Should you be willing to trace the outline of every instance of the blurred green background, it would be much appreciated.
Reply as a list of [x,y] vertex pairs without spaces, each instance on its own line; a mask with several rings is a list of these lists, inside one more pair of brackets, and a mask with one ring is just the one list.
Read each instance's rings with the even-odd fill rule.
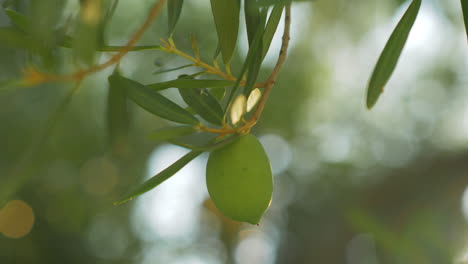
[[[152,142],[147,135],[168,123],[131,104],[131,127],[128,141],[118,155],[112,154],[108,143],[106,113],[108,69],[88,78],[61,114],[45,144],[36,143],[47,128],[47,121],[73,86],[64,82],[4,91],[0,95],[0,194],[5,200],[0,211],[0,263],[164,263],[186,264],[237,263],[241,264],[300,263],[349,264],[468,263],[468,73],[468,48],[459,1],[424,0],[419,15],[396,71],[375,108],[368,112],[365,107],[366,85],[379,53],[409,2],[384,0],[324,1],[293,3],[291,45],[290,52],[261,120],[252,132],[260,138],[271,159],[275,185],[272,205],[258,226],[234,223],[220,216],[209,201],[204,179],[206,155],[195,160],[172,178],[151,192],[121,206],[111,204],[132,187],[163,169],[187,151],[171,145]],[[187,0],[173,38],[180,49],[190,52],[189,32],[196,36],[203,57],[209,61],[216,48],[216,36],[208,0]],[[180,74],[195,72],[187,69],[156,76],[152,72],[186,64],[183,59],[157,51],[132,52],[119,64],[124,75],[148,84],[173,79]],[[121,0],[113,17],[105,29],[105,43],[122,46],[143,21],[153,1],[145,0],[133,1]],[[41,21],[53,19],[57,25],[64,25],[79,12],[79,1],[45,0],[41,1],[11,1],[10,8],[28,15],[40,27]],[[23,50],[0,42],[0,81],[18,78],[25,67],[34,60]],[[57,72],[70,72],[80,66],[69,49],[59,48],[51,55],[57,63],[50,67]],[[164,12],[138,44],[143,45],[159,44],[159,39],[166,36],[166,15]],[[273,66],[281,43],[278,33],[262,69],[261,78],[265,78]],[[237,72],[247,49],[246,32],[242,27],[232,71]],[[4,11],[0,11],[0,28],[12,25]],[[110,53],[98,53],[94,59],[103,62]],[[164,94],[181,102],[174,90]],[[38,150],[31,152],[31,146],[39,146]],[[45,29],[44,42],[49,37]]]

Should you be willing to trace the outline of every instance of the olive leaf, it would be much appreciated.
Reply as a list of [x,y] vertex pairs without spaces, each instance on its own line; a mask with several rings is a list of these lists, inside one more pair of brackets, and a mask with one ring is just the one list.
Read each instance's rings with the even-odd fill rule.
[[263,38],[262,53],[262,57],[263,59],[266,55],[270,47],[273,38],[282,15],[284,7],[284,3],[277,3],[273,8],[269,17],[264,33]]
[[199,115],[204,119],[209,122],[218,125],[222,125],[223,115],[223,110],[220,104],[216,98],[205,88],[196,88],[194,89],[179,89],[179,93],[180,93],[184,101]]
[[463,13],[465,28],[465,30],[468,36],[468,1],[466,0],[461,0],[462,11]]
[[192,125],[196,125],[200,123],[197,118],[190,113],[173,102],[160,94],[156,91],[137,82],[133,80],[121,76],[117,76],[114,78],[119,78],[126,85],[127,89],[127,94],[129,98],[141,107],[153,114],[168,120],[174,121],[174,122]]
[[165,169],[148,180],[124,197],[118,201],[113,204],[118,205],[133,199],[140,195],[141,195],[151,190],[156,187],[175,174],[203,152],[201,151],[192,150],[181,158]]
[[169,88],[189,89],[202,88],[211,88],[224,87],[228,86],[233,85],[233,81],[221,80],[201,80],[182,78],[177,79],[169,81],[145,85],[148,87],[157,91],[162,90]]
[[183,0],[171,0],[167,2],[168,18],[168,31],[169,35],[172,35],[173,33],[178,20],[182,9],[183,4]]
[[6,14],[17,27],[21,30],[25,32],[28,32],[29,30],[30,23],[28,18],[26,16],[15,11],[10,9],[5,9],[5,12]]
[[109,87],[107,103],[107,116],[108,136],[110,143],[114,151],[118,151],[125,147],[128,140],[129,124],[130,115],[129,114],[129,110],[127,104],[127,91],[126,82],[121,78],[119,78],[120,74],[116,71],[108,77]]
[[159,141],[164,141],[175,138],[192,134],[196,132],[197,130],[192,126],[174,126],[170,127],[165,127],[158,130],[150,134],[149,138],[154,141],[161,142]]
[[240,4],[240,0],[211,0],[211,7],[214,19],[220,47],[223,58],[224,64],[229,64],[233,54],[236,45],[238,33],[239,26]]
[[249,44],[250,46],[258,29],[258,27],[262,27],[264,26],[262,22],[263,22],[261,16],[261,10],[266,8],[260,6],[257,4],[257,0],[244,0],[244,11],[245,15],[246,27],[247,35]]
[[367,106],[369,110],[375,105],[386,84],[390,78],[396,66],[400,56],[419,11],[421,4],[421,0],[413,0],[391,35],[378,60],[370,79],[367,91]]

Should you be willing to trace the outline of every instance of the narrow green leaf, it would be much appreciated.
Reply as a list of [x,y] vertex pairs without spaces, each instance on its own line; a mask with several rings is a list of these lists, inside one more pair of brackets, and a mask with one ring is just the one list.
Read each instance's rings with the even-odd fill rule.
[[197,130],[192,126],[176,126],[172,127],[166,127],[158,130],[152,133],[149,137],[150,139],[158,142],[163,141],[164,141],[175,138],[192,134],[196,132]]
[[205,88],[196,88],[194,89],[179,89],[179,93],[180,93],[184,101],[198,114],[204,119],[209,122],[218,125],[222,125],[223,115],[223,110],[220,104],[216,98]]
[[21,30],[25,32],[28,32],[29,30],[29,20],[26,16],[15,11],[10,9],[5,9],[5,12],[7,15],[17,27]]
[[229,64],[233,54],[236,45],[238,33],[239,26],[240,4],[240,0],[211,0],[211,7],[215,23],[220,47],[223,58],[224,64]]
[[160,94],[156,91],[133,80],[123,77],[119,76],[115,78],[120,78],[122,82],[126,82],[127,92],[128,97],[137,104],[141,107],[153,114],[168,120],[174,121],[174,122],[192,125],[196,125],[200,122],[193,115],[170,100]]
[[238,134],[234,134],[236,135],[231,136],[228,138],[221,140],[223,141],[212,140],[210,143],[199,146],[184,142],[174,139],[169,139],[168,142],[177,146],[193,150],[202,151],[212,151],[225,146],[233,142],[239,138],[241,136]]
[[248,68],[248,72],[246,82],[244,89],[244,93],[247,97],[253,89],[260,71],[261,66],[263,59],[263,44],[264,28],[266,20],[267,13],[267,9],[263,8],[265,9],[260,10],[258,16],[258,22],[257,31],[258,32],[254,33],[259,35],[260,43],[258,43],[258,46],[254,47],[252,60]]
[[392,74],[397,64],[399,58],[407,40],[412,27],[418,14],[422,0],[413,0],[391,35],[386,45],[379,58],[369,82],[367,93],[367,105],[368,109],[372,108],[375,104]]
[[[96,51],[103,52],[117,52],[123,49],[125,47],[123,46],[103,45],[98,47],[97,47]],[[158,45],[146,45],[144,46],[135,46],[129,51],[139,51],[154,50],[158,50],[162,49],[162,46]],[[64,36],[61,42],[58,43],[59,46],[66,48],[73,48],[73,44],[75,41],[73,37],[69,36]]]
[[[256,34],[254,40],[249,48],[249,50],[245,59],[239,75],[235,84],[230,92],[230,93],[226,106],[225,110],[225,114],[227,113],[229,108],[233,101],[239,87],[241,81],[244,75],[251,65],[254,60],[257,53],[258,49],[260,49],[262,41],[262,34]],[[259,29],[263,32],[262,28]]]
[[110,143],[114,152],[119,152],[125,150],[128,141],[129,123],[130,116],[127,104],[127,83],[121,79],[119,74],[116,70],[108,79],[109,87],[107,105],[107,114],[108,136]]
[[172,35],[173,33],[178,20],[182,9],[183,4],[183,0],[171,0],[167,2],[168,12],[168,29],[169,35]]
[[248,39],[249,45],[251,45],[255,35],[258,30],[258,27],[262,27],[264,26],[261,22],[261,11],[262,7],[257,4],[257,0],[244,0],[244,11],[246,24],[246,28]]
[[201,151],[197,151],[193,150],[188,153],[171,165],[162,171],[145,182],[129,194],[120,200],[113,204],[118,205],[133,199],[140,195],[141,195],[151,190],[156,187],[175,174],[203,152]]
[[464,20],[465,26],[465,30],[468,36],[468,0],[461,0],[462,11],[463,13]]
[[164,73],[175,71],[189,67],[193,66],[193,64],[185,64],[187,65],[183,65],[178,67],[167,69],[160,70],[153,73],[154,75]]
[[146,85],[148,87],[157,91],[162,90],[169,88],[189,89],[202,88],[215,88],[219,87],[219,88],[228,86],[233,85],[233,81],[221,80],[201,80],[187,79],[178,79],[165,82],[158,83]]
[[211,94],[216,97],[217,100],[221,102],[224,97],[225,97],[226,93],[226,88],[214,88],[210,89]]
[[274,6],[268,20],[264,33],[263,38],[262,49],[262,53],[263,53],[262,57],[263,59],[266,55],[270,47],[273,38],[282,15],[284,7],[284,3],[279,3]]

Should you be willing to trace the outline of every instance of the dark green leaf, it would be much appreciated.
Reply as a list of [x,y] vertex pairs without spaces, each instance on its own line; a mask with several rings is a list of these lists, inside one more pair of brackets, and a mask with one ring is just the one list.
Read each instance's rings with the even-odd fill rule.
[[196,88],[209,88],[224,87],[228,86],[233,85],[233,81],[219,80],[204,80],[184,79],[176,79],[176,80],[146,85],[148,87],[155,90],[163,90],[169,88],[191,89]]
[[30,38],[23,32],[16,28],[10,27],[5,28],[0,28],[0,46],[4,46],[12,48],[20,48],[28,50],[32,52],[39,52],[43,51],[42,45],[36,41]]
[[464,19],[465,27],[465,29],[468,36],[468,0],[461,0],[461,3],[463,15]]
[[[240,73],[238,76],[237,80],[230,93],[226,107],[224,112],[227,113],[230,106],[236,94],[243,76],[255,60],[255,56],[258,55],[257,53],[261,46],[263,34],[256,34],[254,40],[249,48],[246,58],[244,62]],[[261,28],[259,29],[263,32]]]
[[[117,52],[123,49],[125,47],[123,46],[102,45],[102,46],[97,47],[96,51],[105,52]],[[63,39],[58,45],[65,48],[73,48],[74,38],[73,38],[69,36],[64,36]],[[153,50],[159,49],[163,48],[159,45],[149,45],[145,46],[135,46],[129,51],[138,51]]]
[[193,66],[193,64],[187,64],[185,65],[173,68],[160,70],[153,73],[154,74],[156,75],[157,74],[165,73],[173,71],[175,71],[189,67]]
[[138,196],[143,194],[151,190],[159,185],[163,182],[168,179],[175,174],[203,152],[201,151],[197,151],[193,150],[188,153],[171,165],[162,171],[145,182],[129,194],[114,204],[118,205],[133,199]]
[[172,35],[180,15],[182,8],[183,4],[183,0],[171,0],[167,2],[168,12],[168,29],[169,35]]
[[13,10],[9,9],[5,9],[5,12],[8,16],[18,28],[25,32],[28,32],[29,28],[29,21],[27,17]]
[[150,139],[151,139],[155,141],[166,141],[166,140],[184,136],[195,133],[197,130],[192,126],[176,126],[172,127],[166,127],[158,130],[152,133],[151,132]]
[[286,4],[292,2],[311,2],[316,0],[258,0],[258,3],[256,3],[260,6],[270,6],[276,4]]
[[185,148],[193,150],[202,151],[212,151],[225,146],[233,142],[239,138],[240,137],[239,133],[229,137],[222,140],[223,141],[212,140],[210,143],[199,146],[173,139],[168,140],[169,143]]
[[253,89],[260,71],[261,66],[263,59],[263,51],[262,53],[263,43],[264,27],[266,20],[267,12],[266,8],[260,11],[258,21],[259,25],[255,34],[259,35],[260,42],[257,47],[253,47],[253,55],[251,63],[248,67],[248,72],[244,92],[247,97]]
[[239,25],[240,4],[240,0],[211,0],[211,7],[215,23],[220,47],[223,58],[224,64],[229,64],[233,54],[236,45]]
[[244,9],[246,25],[246,29],[248,38],[249,46],[252,42],[257,31],[258,31],[258,27],[264,27],[264,26],[261,20],[261,9],[265,9],[257,4],[257,0],[244,0]]
[[268,51],[273,38],[280,20],[284,8],[284,4],[283,3],[279,3],[274,6],[268,20],[263,37],[262,54],[263,52],[262,58],[264,58]]
[[108,78],[109,84],[109,88],[107,106],[107,115],[108,135],[113,151],[118,153],[125,150],[128,141],[129,121],[130,118],[127,103],[127,83],[120,78],[118,72],[116,71]]
[[204,119],[209,122],[218,125],[222,125],[223,115],[223,110],[220,104],[216,98],[205,88],[197,88],[193,89],[178,89],[184,101],[198,114]]
[[226,88],[212,88],[214,89],[210,89],[211,94],[216,97],[217,100],[220,101],[223,99],[226,94]]
[[133,80],[119,76],[122,82],[126,82],[127,90],[127,96],[131,99],[137,104],[148,111],[153,114],[174,122],[186,124],[195,125],[199,124],[199,120],[187,111],[165,97],[160,94],[155,90],[141,84]]
[[407,40],[420,8],[421,0],[413,0],[391,35],[384,49],[379,58],[369,82],[367,93],[367,106],[369,109],[373,107],[377,101],[380,95],[383,91],[384,87],[391,76],[397,64],[399,58]]

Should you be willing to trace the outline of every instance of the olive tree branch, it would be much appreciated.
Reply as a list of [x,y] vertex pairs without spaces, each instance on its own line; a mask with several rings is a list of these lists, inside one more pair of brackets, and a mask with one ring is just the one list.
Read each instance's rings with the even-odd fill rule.
[[217,129],[204,126],[199,127],[199,130],[210,133],[216,133],[222,135],[239,133],[244,134],[248,133],[252,127],[256,124],[260,117],[264,109],[266,102],[279,74],[281,68],[286,58],[289,45],[290,35],[291,13],[291,8],[289,3],[285,8],[285,25],[283,34],[282,39],[282,44],[277,62],[273,70],[265,83],[263,87],[264,91],[255,111],[249,119],[241,126],[237,128],[233,128],[229,127]]
[[29,86],[31,85],[35,85],[47,82],[68,81],[80,81],[87,77],[87,76],[100,71],[112,65],[119,63],[124,56],[129,52],[130,52],[135,45],[159,14],[166,1],[167,0],[158,0],[150,10],[145,21],[139,29],[134,33],[125,46],[124,46],[114,55],[104,63],[92,66],[88,69],[80,70],[72,74],[60,75],[56,75],[43,73],[34,68],[29,68],[25,70],[24,77],[24,84]]

